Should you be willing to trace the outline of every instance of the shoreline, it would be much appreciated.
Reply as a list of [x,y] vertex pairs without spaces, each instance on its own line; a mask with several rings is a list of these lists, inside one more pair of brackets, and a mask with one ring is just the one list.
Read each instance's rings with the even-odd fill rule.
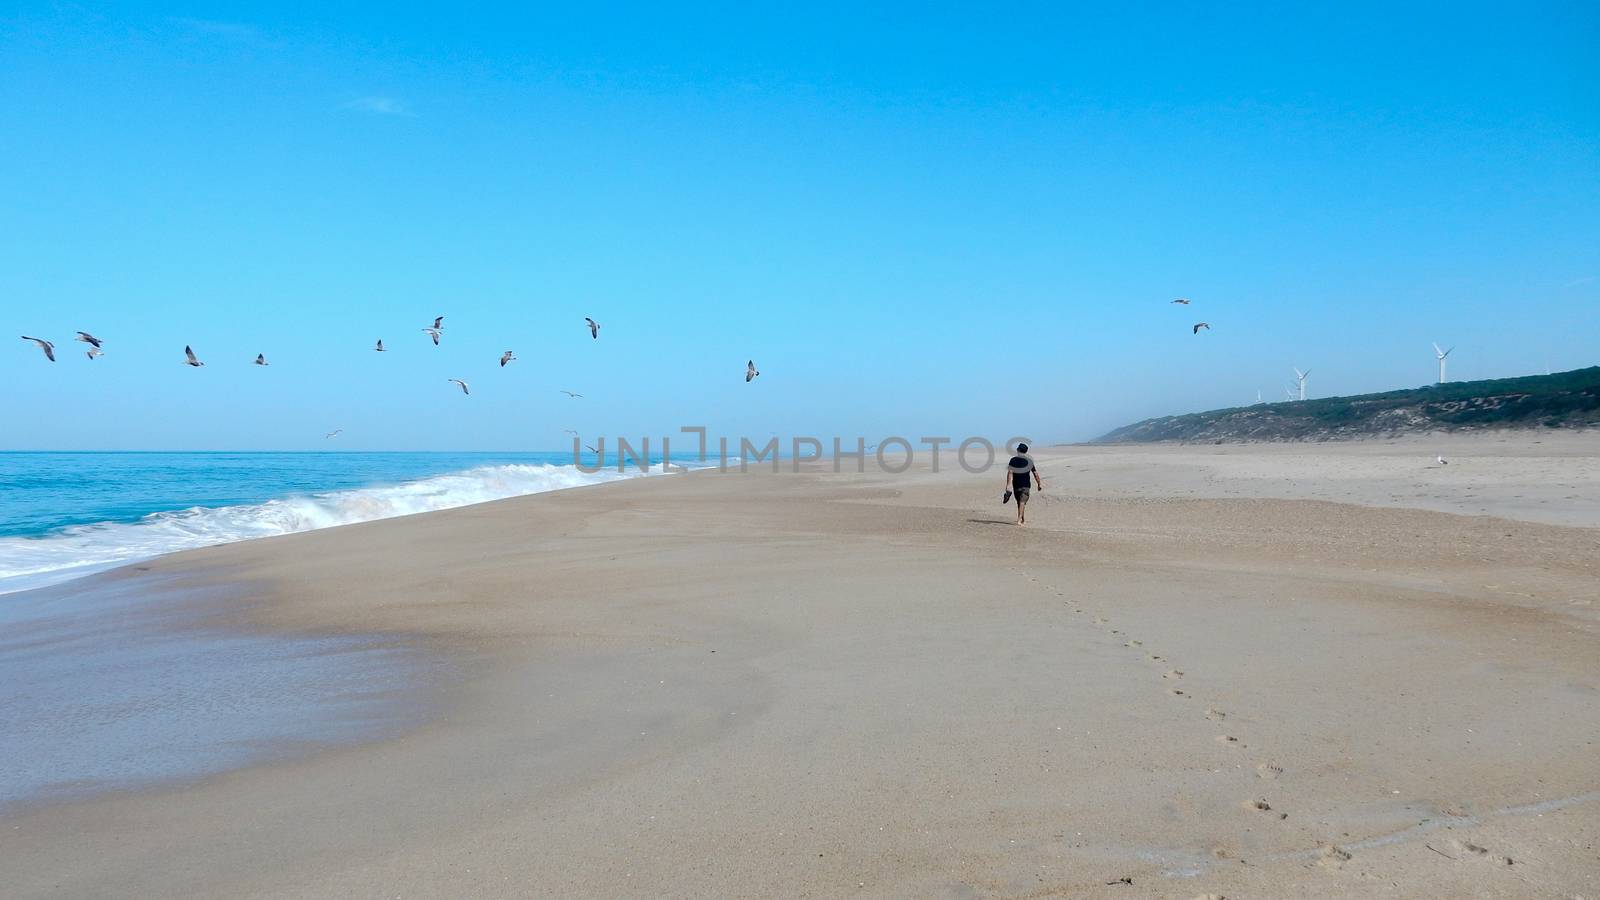
[[[1600,829],[1596,803],[1537,806],[1595,791],[1587,760],[1600,733],[1593,529],[1381,505],[1199,494],[1210,459],[1129,457],[1110,470],[1090,448],[1040,451],[1046,482],[1026,529],[1011,528],[986,473],[702,473],[603,491],[561,491],[346,527],[189,551],[144,563],[154,575],[241,586],[248,594],[221,622],[270,634],[406,634],[461,666],[436,717],[396,736],[162,787],[1,816],[0,851],[22,862],[21,895],[482,895],[1072,895],[1130,876],[1129,896],[1353,896],[1392,880],[1405,896],[1521,896],[1531,883],[1572,893],[1593,890],[1582,842]],[[1384,472],[1340,484],[1389,505]],[[1493,501],[1519,512],[1512,484]],[[1309,480],[1327,482],[1334,462],[1322,461]]]

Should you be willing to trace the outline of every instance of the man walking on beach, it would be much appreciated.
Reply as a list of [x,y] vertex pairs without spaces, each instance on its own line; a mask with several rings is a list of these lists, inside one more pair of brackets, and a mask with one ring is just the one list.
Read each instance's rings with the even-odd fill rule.
[[1043,490],[1043,481],[1032,459],[1027,454],[1028,444],[1022,443],[1017,445],[1016,454],[1010,460],[1007,467],[1007,496],[1014,496],[1016,504],[1016,524],[1020,526],[1025,525],[1025,509],[1029,498],[1031,485],[1036,482],[1039,489]]

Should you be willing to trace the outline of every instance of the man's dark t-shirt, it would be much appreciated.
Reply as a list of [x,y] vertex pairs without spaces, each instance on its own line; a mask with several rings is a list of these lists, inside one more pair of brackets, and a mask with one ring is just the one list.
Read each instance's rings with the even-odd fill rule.
[[1030,490],[1032,482],[1032,474],[1035,468],[1033,461],[1027,457],[1019,455],[1012,457],[1008,465],[1012,475],[1013,490]]

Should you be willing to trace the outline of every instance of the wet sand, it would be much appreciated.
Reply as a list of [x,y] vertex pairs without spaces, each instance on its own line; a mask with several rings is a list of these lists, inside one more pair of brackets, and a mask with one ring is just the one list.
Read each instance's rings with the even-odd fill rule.
[[455,675],[426,689],[440,715],[398,736],[165,787],[74,801],[0,818],[0,852],[12,896],[512,897],[516,896],[1269,897],[1568,897],[1600,894],[1600,519],[1600,440],[1582,434],[1535,446],[1527,437],[1430,443],[1241,447],[1054,448],[1039,454],[1047,482],[1022,530],[999,502],[1000,474],[908,473],[699,474],[633,481],[180,554],[149,565],[181,586],[226,585],[249,593],[228,624],[269,633],[386,635],[449,655]]

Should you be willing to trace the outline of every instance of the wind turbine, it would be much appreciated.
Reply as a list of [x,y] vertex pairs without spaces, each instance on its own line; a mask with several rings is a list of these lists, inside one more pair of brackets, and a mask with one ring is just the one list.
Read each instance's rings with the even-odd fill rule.
[[1296,378],[1298,389],[1298,400],[1303,401],[1306,399],[1306,381],[1311,371],[1309,369],[1303,372],[1297,368],[1293,368]]
[[1433,347],[1436,352],[1439,369],[1438,383],[1442,384],[1446,382],[1446,359],[1453,350],[1453,346],[1450,350],[1441,350],[1438,344],[1434,342]]

